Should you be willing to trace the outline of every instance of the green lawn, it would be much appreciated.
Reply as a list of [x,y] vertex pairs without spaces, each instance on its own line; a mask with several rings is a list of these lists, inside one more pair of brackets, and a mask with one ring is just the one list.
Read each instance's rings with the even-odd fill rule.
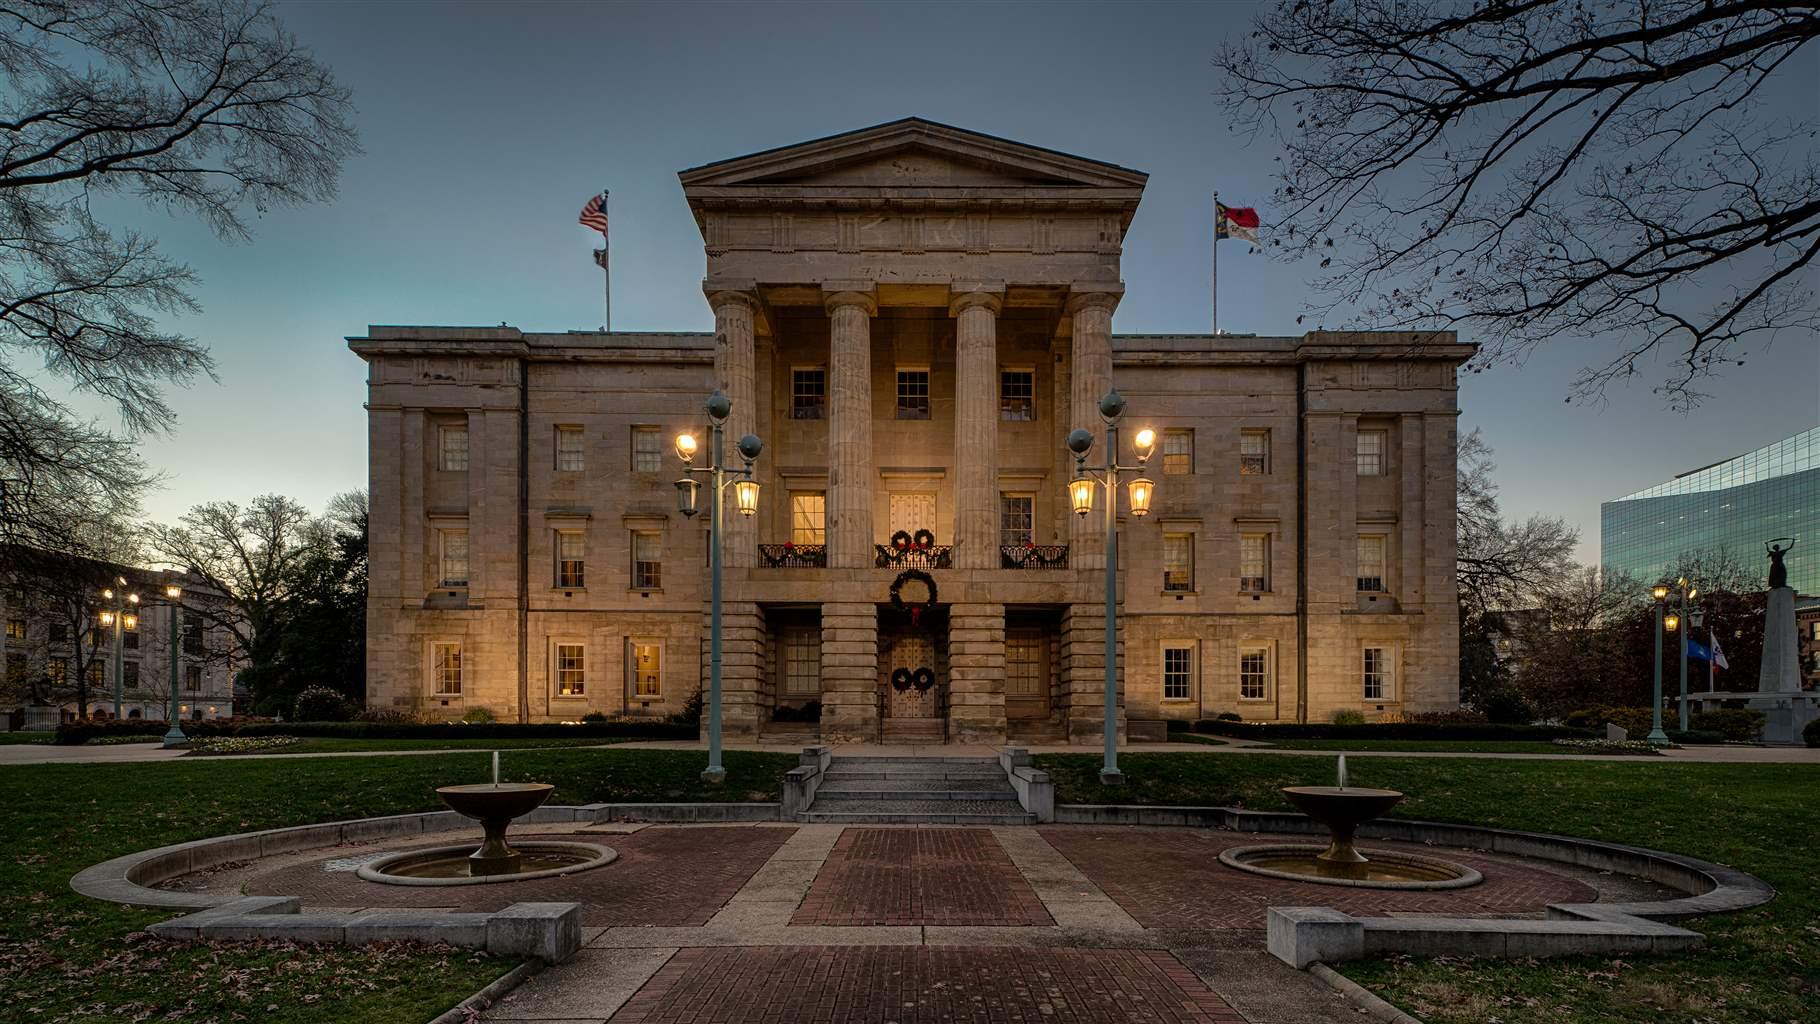
[[1287,739],[1267,741],[1270,748],[1292,750],[1422,752],[1540,754],[1585,754],[1590,752],[1561,747],[1547,741],[1401,740],[1364,739],[1352,740]]
[[[1812,1024],[1820,997],[1820,877],[1813,870],[1813,837],[1820,832],[1820,765],[1368,758],[1348,764],[1355,784],[1396,788],[1410,795],[1395,815],[1563,833],[1676,851],[1743,868],[1769,881],[1782,894],[1766,908],[1686,923],[1709,936],[1705,949],[1680,957],[1574,958],[1540,961],[1397,960],[1343,965],[1342,972],[1430,1024]],[[1222,757],[1185,754],[1124,754],[1119,763],[1129,782],[1117,789],[1099,786],[1097,755],[1038,755],[1034,762],[1056,779],[1058,802],[1234,805],[1262,809],[1288,809],[1277,789],[1284,785],[1326,783],[1334,768],[1326,759],[1265,754]]]
[[269,754],[284,755],[381,751],[478,750],[504,750],[600,746],[628,742],[624,737],[587,737],[510,738],[496,739],[351,739],[316,737],[299,737],[297,743],[277,750],[244,754],[226,754],[210,756],[256,757]]
[[[125,908],[80,897],[68,888],[69,877],[89,864],[145,848],[219,834],[346,818],[439,809],[434,786],[486,780],[489,758],[480,751],[382,760],[363,758],[249,758],[226,766],[197,759],[150,763],[0,767],[0,788],[8,797],[0,821],[0,905],[0,989],[10,994],[0,1020],[39,1024],[125,1024],[143,1021],[225,1022],[257,1019],[262,1024],[344,1021],[378,1024],[423,1024],[507,969],[511,964],[465,951],[419,947],[302,949],[262,943],[188,947],[147,940],[142,929],[169,914]],[[699,782],[704,754],[689,751],[529,750],[502,757],[503,779],[556,782],[552,802],[777,799],[781,774],[797,764],[797,755],[727,751],[728,783],[717,788]]]
[[9,731],[0,733],[0,744],[19,744],[50,743],[54,734],[50,732],[41,732]]

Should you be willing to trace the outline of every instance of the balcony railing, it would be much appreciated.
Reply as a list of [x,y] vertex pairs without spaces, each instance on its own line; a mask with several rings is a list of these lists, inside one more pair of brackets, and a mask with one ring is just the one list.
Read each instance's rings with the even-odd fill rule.
[[1007,569],[1041,570],[1046,569],[1065,569],[1068,565],[1068,545],[1006,545],[1001,547],[1001,567]]
[[899,548],[888,545],[875,545],[875,565],[879,568],[906,569],[952,569],[952,546],[944,545]]
[[826,545],[799,545],[786,543],[782,544],[762,544],[758,546],[762,564],[766,568],[824,568],[827,564]]

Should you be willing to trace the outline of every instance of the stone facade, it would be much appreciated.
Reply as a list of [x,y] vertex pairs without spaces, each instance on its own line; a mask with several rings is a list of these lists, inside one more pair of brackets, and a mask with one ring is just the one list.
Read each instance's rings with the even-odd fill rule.
[[[1120,490],[1120,674],[1127,718],[1322,720],[1344,707],[1383,717],[1457,704],[1457,612],[1454,585],[1455,368],[1472,350],[1449,334],[1311,333],[1300,337],[1112,335],[1122,243],[1146,180],[1139,172],[913,119],[691,169],[680,178],[704,238],[713,335],[376,326],[349,344],[369,364],[372,530],[368,655],[371,702],[444,719],[482,705],[506,720],[678,712],[706,679],[707,520],[677,513],[673,436],[687,430],[708,447],[703,398],[716,387],[733,400],[724,448],[749,430],[765,439],[758,514],[727,517],[724,584],[725,728],[736,737],[816,716],[823,739],[941,737],[959,741],[1101,737],[1104,660],[1104,517],[1072,515],[1065,487],[1075,468],[1062,440],[1077,425],[1094,431],[1093,465],[1104,460],[1099,398],[1115,384],[1127,401],[1120,461],[1134,462],[1129,437],[1148,426],[1163,440],[1145,472],[1158,486],[1149,516],[1133,518]],[[928,572],[938,595],[915,619],[890,596],[899,583],[907,607],[925,595],[910,569]],[[928,667],[937,678],[930,688],[893,686],[894,670]],[[928,550],[893,551],[897,531],[934,536]]]

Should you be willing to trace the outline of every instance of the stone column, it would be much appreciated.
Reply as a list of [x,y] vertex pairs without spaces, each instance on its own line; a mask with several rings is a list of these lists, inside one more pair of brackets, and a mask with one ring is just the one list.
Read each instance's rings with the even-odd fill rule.
[[[957,320],[957,370],[955,436],[954,445],[956,468],[955,562],[961,569],[989,569],[998,567],[997,425],[998,427],[996,321],[1003,302],[1000,294],[981,289],[962,292],[951,301],[950,312]],[[1002,702],[998,718],[1003,718]]]
[[878,631],[876,606],[870,603],[828,602],[821,609],[822,638],[821,651],[822,713],[819,735],[824,742],[877,742],[879,735]]
[[[741,466],[736,446],[739,438],[755,431],[757,412],[755,382],[754,321],[759,307],[754,293],[743,290],[712,291],[707,297],[715,316],[715,384],[732,401],[731,411],[725,426],[723,456],[726,465]],[[725,520],[726,541],[724,564],[728,568],[748,567],[756,564],[757,520],[740,515],[730,509]]]
[[[749,601],[723,600],[722,737],[751,737],[759,735],[771,716],[774,698],[764,687],[767,628],[763,606]],[[704,600],[700,629],[700,683],[705,703],[710,680],[710,610]],[[699,735],[706,741],[708,721],[704,712]]]
[[870,567],[873,560],[872,492],[875,482],[872,461],[872,417],[870,341],[870,318],[876,314],[876,302],[866,291],[846,290],[829,292],[825,303],[831,322],[829,381],[830,394],[829,469],[826,510],[829,567],[850,569]]
[[[1071,320],[1071,369],[1072,373],[1070,430],[1083,427],[1094,434],[1095,445],[1088,457],[1089,465],[1104,464],[1104,425],[1097,407],[1102,396],[1113,387],[1111,343],[1111,316],[1120,296],[1116,291],[1075,290],[1065,309]],[[1103,490],[1096,496],[1095,514],[1073,517],[1070,542],[1070,566],[1079,569],[1104,569],[1104,519],[1096,503],[1109,499]],[[1071,463],[1065,470],[1072,475]]]
[[953,603],[950,607],[948,650],[949,694],[949,740],[956,743],[1001,744],[1006,740],[1005,678],[1006,666],[1004,605],[1000,604]]

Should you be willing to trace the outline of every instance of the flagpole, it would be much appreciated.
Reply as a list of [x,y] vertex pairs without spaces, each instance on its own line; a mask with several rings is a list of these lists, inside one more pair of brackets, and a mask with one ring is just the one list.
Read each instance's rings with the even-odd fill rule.
[[1708,659],[1709,673],[1709,693],[1716,691],[1716,661],[1719,655],[1719,651],[1716,641],[1716,624],[1709,625],[1709,655]]
[[[607,235],[603,233],[602,247],[599,252],[597,261],[603,271],[604,305],[604,314],[603,331],[611,333],[611,294],[610,271],[610,241]],[[609,196],[608,190],[602,189],[602,214],[608,214]]]
[[1216,337],[1219,333],[1217,311],[1217,271],[1219,228],[1219,215],[1218,192],[1214,189],[1213,194],[1212,222],[1213,226],[1212,259],[1212,266],[1210,284],[1210,312],[1212,332]]

